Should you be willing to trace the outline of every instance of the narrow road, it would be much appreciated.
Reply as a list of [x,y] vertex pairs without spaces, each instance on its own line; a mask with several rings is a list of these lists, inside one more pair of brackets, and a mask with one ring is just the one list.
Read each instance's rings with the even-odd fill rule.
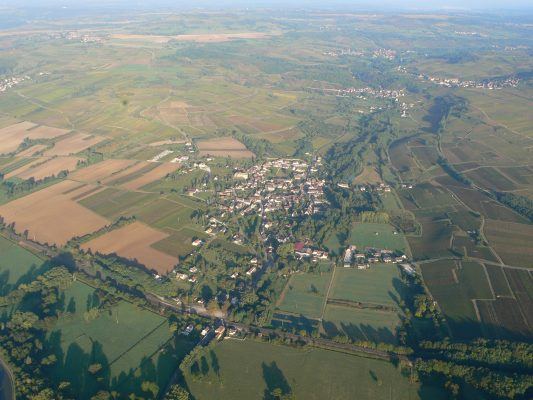
[[330,293],[335,277],[336,270],[337,268],[334,262],[333,267],[333,271],[332,276],[329,283],[327,291],[325,297],[320,318],[320,320],[323,320],[327,305],[327,302],[329,298]]

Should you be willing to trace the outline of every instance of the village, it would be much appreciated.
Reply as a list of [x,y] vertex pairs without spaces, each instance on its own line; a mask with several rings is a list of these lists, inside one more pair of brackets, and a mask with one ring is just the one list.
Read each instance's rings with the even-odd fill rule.
[[484,80],[480,81],[470,80],[461,80],[457,78],[444,78],[422,75],[417,76],[419,80],[431,82],[431,83],[442,86],[452,88],[452,87],[469,88],[486,89],[490,90],[501,89],[507,87],[517,87],[520,79],[512,77],[506,79],[498,80]]
[[[336,49],[323,52],[322,54],[330,57],[353,56],[364,56],[365,52],[358,50],[354,50],[350,48],[345,49]],[[385,58],[388,60],[392,60],[396,57],[397,53],[396,51],[391,49],[379,48],[371,52],[373,58],[377,58],[380,57]]]
[[359,99],[365,100],[369,97],[372,97],[382,99],[391,99],[398,102],[398,99],[405,96],[405,89],[394,90],[380,89],[376,89],[369,87],[365,87],[359,88],[351,87],[339,89],[331,88],[320,88],[310,87],[307,89],[319,91],[327,93],[331,93],[338,97],[347,97],[351,96],[355,97]]
[[245,170],[237,170],[234,175],[235,186],[217,193],[218,201],[218,210],[222,219],[237,214],[242,215],[261,214],[263,221],[262,227],[267,230],[273,227],[268,218],[269,213],[285,210],[293,217],[300,215],[311,215],[323,212],[326,208],[328,203],[324,196],[323,189],[325,181],[317,177],[318,168],[321,164],[321,158],[319,157],[309,164],[305,161],[297,159],[281,159],[269,160],[259,165],[253,166]]
[[21,77],[11,76],[13,77],[9,77],[1,79],[0,80],[0,93],[2,92],[6,92],[7,90],[20,84],[23,82],[32,79],[28,76],[19,76]]

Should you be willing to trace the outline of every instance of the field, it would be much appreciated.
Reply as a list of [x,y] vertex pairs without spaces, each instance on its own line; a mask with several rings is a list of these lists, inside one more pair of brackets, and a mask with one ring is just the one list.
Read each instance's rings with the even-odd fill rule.
[[[99,300],[94,289],[80,282],[75,282],[65,292],[66,313],[62,314],[49,334],[45,344],[58,358],[58,363],[54,365],[51,375],[56,382],[67,380],[79,391],[79,398],[88,398],[99,389],[110,387],[117,390],[140,392],[140,385],[143,380],[151,380],[159,383],[159,388],[163,389],[176,367],[180,357],[192,347],[187,341],[166,344],[172,337],[165,318],[124,301],[100,309]],[[102,370],[98,375],[100,380],[90,374],[87,369],[93,363],[102,364]],[[96,316],[88,317],[88,309],[98,309]],[[166,349],[159,353],[160,348]]]
[[25,138],[34,139],[52,139],[56,137],[61,136],[69,132],[68,130],[53,128],[45,126],[38,126],[31,122],[21,122],[0,129],[0,137],[2,137],[2,142],[0,145],[0,154],[9,153],[16,151]]
[[507,222],[487,220],[485,230],[486,235],[498,254],[507,264],[512,265],[526,267],[533,267],[533,246],[531,245],[533,234],[533,225],[522,224]]
[[35,162],[29,163],[11,172],[4,177],[8,178],[15,177],[26,180],[27,179],[32,178],[36,180],[40,180],[52,176],[57,176],[58,173],[62,171],[71,171],[77,168],[78,161],[82,160],[81,158],[73,157],[58,157],[50,159],[45,158],[39,159]]
[[5,295],[21,283],[31,280],[40,269],[44,262],[32,253],[0,235],[0,295]]
[[331,274],[327,273],[315,274],[307,273],[301,274],[293,275],[287,284],[282,295],[282,300],[278,306],[280,310],[296,314],[301,314],[308,318],[320,318],[324,304],[326,292],[331,279]]
[[179,165],[170,163],[163,163],[158,165],[154,168],[138,177],[137,177],[129,181],[120,186],[129,190],[136,190],[155,181],[164,177],[170,173],[178,169]]
[[73,201],[78,189],[84,185],[71,181],[63,181],[0,206],[0,214],[8,224],[14,223],[16,231],[20,233],[28,232],[28,237],[42,243],[47,243],[62,246],[73,237],[80,236],[96,231],[109,223],[109,221]]
[[410,236],[408,238],[409,244],[415,259],[428,259],[442,257],[451,255],[449,250],[453,231],[453,226],[448,221],[444,220],[445,221],[427,222],[422,222],[422,237]]
[[200,151],[200,155],[204,156],[227,157],[239,159],[240,158],[250,158],[254,156],[254,154],[248,150],[245,145],[233,138],[229,137],[225,137],[221,138],[217,138],[206,140],[197,141],[197,145]]
[[81,133],[77,133],[60,140],[54,144],[53,148],[44,152],[44,156],[63,156],[73,154],[80,152],[105,140],[105,138],[98,136],[90,135]]
[[82,249],[105,254],[116,254],[121,257],[134,261],[156,271],[158,274],[165,274],[171,271],[178,262],[177,258],[164,253],[153,248],[152,245],[167,238],[168,234],[154,229],[139,222],[135,222],[107,233],[92,240],[82,245]]
[[322,322],[322,328],[327,335],[331,337],[336,337],[341,331],[352,340],[367,340],[377,342],[396,343],[396,339],[395,335],[396,329],[400,322],[400,315],[398,312],[340,306],[328,304]]
[[445,316],[454,336],[461,338],[475,337],[481,334],[479,321],[469,294],[473,292],[478,292],[481,290],[485,293],[487,289],[470,289],[468,285],[481,285],[488,286],[488,283],[484,275],[477,276],[477,281],[470,282],[471,274],[463,274],[459,281],[457,266],[452,260],[443,260],[422,265],[422,273],[424,281],[433,297],[438,303]]
[[331,292],[329,296],[330,299],[346,300],[354,302],[359,302],[370,305],[383,305],[394,309],[398,309],[398,304],[402,297],[405,288],[399,277],[399,271],[395,265],[387,264],[372,264],[370,268],[365,270],[337,267],[336,270]]
[[350,244],[356,245],[359,249],[363,249],[367,247],[371,247],[380,249],[399,250],[405,253],[406,249],[406,243],[403,234],[396,232],[393,226],[388,224],[368,223],[356,223],[350,232],[350,235],[347,241]]
[[[236,400],[269,398],[269,393],[279,387],[284,394],[293,393],[296,398],[314,400],[330,398],[339,400],[358,399],[419,399],[420,393],[430,394],[436,399],[442,398],[442,393],[435,391],[422,389],[416,384],[410,384],[407,378],[389,363],[318,349],[301,350],[248,340],[244,341],[225,340],[214,348],[211,353],[205,355],[207,363],[207,371],[198,378],[188,371],[185,375],[186,382],[196,400],[215,399],[223,400],[230,399]],[[201,364],[201,358],[196,361]],[[214,363],[217,373],[213,367]]]
[[131,160],[113,159],[109,159],[79,170],[69,175],[69,180],[70,179],[87,183],[95,183],[103,180],[106,178],[113,177],[121,171],[126,169],[135,162]]
[[434,298],[438,301],[439,305],[444,313],[455,337],[466,338],[476,335],[484,335],[488,337],[507,337],[527,336],[531,329],[530,317],[532,302],[529,292],[533,283],[527,272],[505,268],[505,273],[501,267],[485,266],[475,262],[462,262],[457,264],[452,261],[438,261],[422,265],[424,280]]
[[102,216],[111,219],[115,219],[122,215],[127,216],[135,215],[139,211],[146,205],[154,200],[156,196],[152,193],[136,192],[131,192],[110,187],[104,188],[89,195],[80,200],[80,204]]

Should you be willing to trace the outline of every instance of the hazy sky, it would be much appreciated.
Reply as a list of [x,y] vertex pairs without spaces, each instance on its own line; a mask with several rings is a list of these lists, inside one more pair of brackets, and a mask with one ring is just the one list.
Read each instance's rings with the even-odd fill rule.
[[76,8],[91,6],[114,6],[138,8],[163,7],[179,8],[184,6],[188,8],[195,7],[210,7],[223,8],[228,6],[241,7],[265,6],[288,7],[336,8],[341,8],[345,9],[356,8],[373,9],[371,8],[398,10],[403,9],[418,9],[422,10],[433,9],[506,9],[526,8],[533,9],[533,0],[0,0],[0,6],[5,5],[18,7],[31,6],[39,7],[46,6],[64,6]]

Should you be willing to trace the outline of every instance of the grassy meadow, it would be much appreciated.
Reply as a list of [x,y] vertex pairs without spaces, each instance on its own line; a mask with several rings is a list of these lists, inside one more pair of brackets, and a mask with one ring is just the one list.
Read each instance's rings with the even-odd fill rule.
[[308,349],[302,350],[248,340],[243,341],[225,340],[197,360],[199,372],[195,374],[189,369],[185,375],[186,382],[196,400],[219,399],[246,400],[270,398],[272,390],[279,388],[284,394],[293,393],[296,398],[315,400],[330,398],[342,400],[355,399],[390,399],[405,400],[445,398],[441,392],[410,383],[408,375],[386,362],[318,349]]

